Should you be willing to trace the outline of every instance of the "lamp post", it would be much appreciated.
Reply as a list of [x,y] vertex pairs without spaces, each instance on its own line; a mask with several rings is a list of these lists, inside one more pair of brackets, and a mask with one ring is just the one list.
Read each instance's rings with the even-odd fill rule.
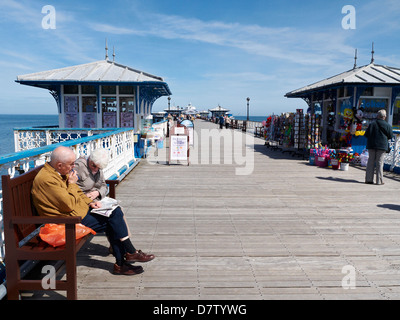
[[249,103],[250,99],[251,98],[247,97],[247,121],[249,121]]
[[168,114],[170,111],[170,104],[171,98],[169,95],[168,100]]

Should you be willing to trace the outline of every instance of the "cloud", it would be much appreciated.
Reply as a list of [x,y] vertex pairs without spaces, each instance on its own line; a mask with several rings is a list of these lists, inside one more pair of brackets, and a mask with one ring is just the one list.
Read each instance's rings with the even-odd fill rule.
[[100,23],[89,23],[89,27],[93,30],[98,32],[114,34],[119,35],[123,35],[134,34],[135,32],[134,30],[122,27],[117,27],[106,24]]
[[227,72],[229,73],[210,73],[204,74],[204,77],[211,80],[218,80],[218,81],[230,79],[234,79],[235,82],[240,82],[245,80],[247,82],[258,82],[275,80],[277,76],[273,75],[267,75],[262,73],[256,72],[245,72],[233,73]]
[[32,24],[39,26],[41,21],[42,16],[41,11],[28,6],[23,3],[12,0],[2,0],[1,5],[0,17],[4,20],[11,20],[23,24],[32,26]]
[[107,24],[90,24],[89,27],[96,31],[106,32],[111,34],[149,36],[167,39],[178,39],[205,43],[238,49],[251,54],[306,65],[328,65],[332,64],[335,56],[326,52],[338,52],[348,54],[355,50],[345,44],[345,35],[333,31],[319,32],[314,32],[285,27],[272,28],[256,25],[245,25],[238,23],[227,23],[216,21],[204,21],[199,19],[189,18],[174,15],[150,14],[145,17],[137,17],[133,26],[120,27]]

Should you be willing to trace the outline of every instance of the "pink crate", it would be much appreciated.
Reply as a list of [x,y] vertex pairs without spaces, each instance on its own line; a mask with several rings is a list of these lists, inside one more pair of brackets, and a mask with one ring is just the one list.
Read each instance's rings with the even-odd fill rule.
[[316,165],[319,167],[327,167],[328,165],[328,159],[324,156],[316,156],[315,161]]

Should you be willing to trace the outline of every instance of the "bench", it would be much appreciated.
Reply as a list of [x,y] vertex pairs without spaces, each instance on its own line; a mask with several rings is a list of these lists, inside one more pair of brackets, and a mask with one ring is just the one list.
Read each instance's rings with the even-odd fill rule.
[[[75,225],[81,221],[81,217],[48,217],[38,216],[32,203],[31,194],[31,190],[34,178],[43,166],[31,170],[21,175],[11,179],[8,175],[2,175],[3,203],[3,210],[5,245],[6,275],[8,299],[13,300],[19,299],[20,291],[27,290],[58,290],[67,292],[67,299],[72,300],[77,300],[77,284],[76,255],[79,250],[91,236],[89,235],[76,241]],[[54,289],[43,288],[42,284],[42,280],[25,280],[21,278],[20,263],[25,260],[52,261],[62,261],[66,268],[66,280],[56,280]],[[41,225],[48,223],[65,224],[66,232],[66,242],[65,246],[55,248],[42,241],[37,234],[32,237],[28,237]]]
[[122,181],[123,177],[115,180],[105,180],[105,182],[108,186],[109,187],[108,192],[108,196],[115,199],[116,195],[116,185],[117,185]]
[[132,170],[138,165],[139,161],[137,161],[132,165],[120,175],[115,179],[111,180],[105,180],[105,182],[108,186],[109,188],[108,193],[108,197],[116,199],[116,187]]

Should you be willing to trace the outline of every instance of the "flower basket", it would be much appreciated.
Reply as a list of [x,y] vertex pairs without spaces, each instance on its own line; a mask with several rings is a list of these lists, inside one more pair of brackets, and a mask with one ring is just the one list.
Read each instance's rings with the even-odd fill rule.
[[316,165],[319,167],[327,167],[328,165],[328,158],[324,156],[317,156],[315,159]]
[[331,159],[331,165],[333,170],[338,170],[340,167],[340,161],[337,159]]

